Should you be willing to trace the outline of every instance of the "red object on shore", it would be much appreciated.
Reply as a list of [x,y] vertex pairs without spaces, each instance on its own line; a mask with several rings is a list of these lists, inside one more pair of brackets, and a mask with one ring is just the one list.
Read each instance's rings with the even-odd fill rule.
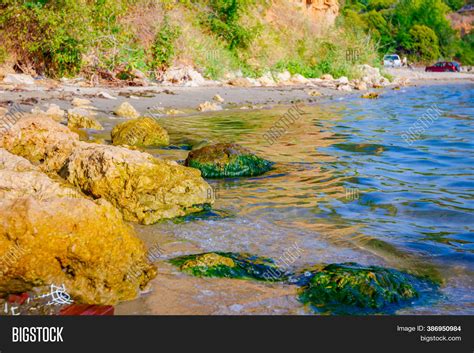
[[59,315],[64,316],[110,316],[114,315],[114,307],[110,305],[101,306],[99,305],[77,304],[72,304],[68,306],[61,309]]
[[29,297],[28,293],[24,292],[26,293],[18,294],[10,294],[7,299],[8,303],[13,304],[18,304],[20,305],[24,303]]

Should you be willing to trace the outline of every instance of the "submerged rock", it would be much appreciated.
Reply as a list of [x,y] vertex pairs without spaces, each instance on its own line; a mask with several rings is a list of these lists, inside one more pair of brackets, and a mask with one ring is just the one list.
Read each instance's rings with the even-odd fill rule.
[[109,203],[103,199],[95,201],[86,198],[78,192],[49,178],[26,160],[0,149],[0,293],[15,293],[28,291],[33,287],[52,284],[65,286],[75,301],[92,304],[114,304],[119,301],[133,299],[156,274],[156,270],[148,261],[143,243],[135,236],[131,227],[124,222],[120,213]]
[[123,102],[120,106],[119,105],[115,111],[115,114],[120,117],[132,119],[136,119],[140,116],[139,112],[129,103],[127,102]]
[[202,178],[198,170],[178,165],[176,162],[157,159],[148,154],[120,147],[90,144],[81,141],[78,146],[70,156],[64,169],[61,173],[70,183],[78,187],[88,195],[105,198],[122,211],[126,220],[138,222],[144,224],[151,224],[165,218],[172,218],[203,210],[206,204],[213,203],[206,197],[209,186]]
[[167,131],[158,124],[155,119],[146,117],[124,122],[115,126],[111,133],[112,141],[114,145],[145,146],[161,146],[169,144],[169,137]]
[[27,159],[32,163],[41,167],[42,171],[55,173],[63,167],[66,160],[72,152],[76,144],[79,140],[79,136],[64,126],[57,123],[47,116],[39,115],[26,116],[21,119],[6,132],[0,139],[0,146],[12,153],[23,157]]
[[367,93],[362,95],[361,98],[370,99],[375,99],[379,98],[379,93],[373,92],[369,92]]
[[414,286],[410,275],[391,269],[374,266],[362,266],[355,263],[345,263],[327,265],[313,272],[304,280],[308,283],[302,288],[300,299],[306,303],[311,303],[314,307],[335,311],[343,312],[351,308],[374,309],[380,309],[390,304],[398,303],[418,297],[418,293]]
[[[253,255],[227,252],[213,252],[182,256],[169,260],[172,264],[180,268],[180,270],[198,277],[221,277],[239,279],[252,279],[266,281],[271,281],[277,278],[284,281],[286,278],[274,263],[273,259],[264,258]],[[278,277],[274,274],[278,272]]]
[[255,155],[247,149],[237,144],[218,143],[197,149],[190,152],[185,162],[185,165],[191,167],[199,169],[204,177],[211,178],[249,176],[253,176],[263,174],[271,169],[272,163]]
[[68,110],[68,124],[67,122],[69,128],[82,128],[99,130],[103,130],[102,126],[95,118],[94,113],[86,109],[80,108],[76,108]]

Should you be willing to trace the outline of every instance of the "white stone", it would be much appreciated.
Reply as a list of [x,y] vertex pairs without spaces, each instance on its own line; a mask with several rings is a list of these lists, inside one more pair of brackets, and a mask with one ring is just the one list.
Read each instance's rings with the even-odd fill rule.
[[342,85],[345,85],[349,84],[349,79],[347,77],[344,76],[340,77],[337,81],[338,83]]
[[208,101],[205,102],[200,104],[197,109],[202,112],[209,111],[213,111],[222,110],[222,106],[216,104]]
[[96,95],[99,97],[113,100],[116,100],[117,98],[113,96],[106,92],[100,92]]
[[299,74],[296,74],[292,76],[291,80],[293,83],[304,84],[308,83],[309,81],[309,80],[305,78],[305,77]]
[[18,84],[31,85],[35,84],[35,81],[32,76],[24,74],[8,74],[4,77],[3,82],[9,84]]
[[204,77],[198,72],[188,65],[183,67],[174,67],[167,70],[163,76],[163,82],[167,83],[176,84],[184,84],[189,82],[193,82],[193,85],[204,85],[205,81]]
[[276,84],[276,83],[271,73],[271,72],[266,71],[258,80],[258,81],[261,85],[262,86],[275,86]]
[[347,84],[348,85],[341,85],[337,87],[337,90],[342,91],[351,92],[352,90],[351,86]]
[[286,71],[279,73],[276,75],[276,79],[278,83],[285,82],[289,81],[291,79],[291,75],[290,72]]

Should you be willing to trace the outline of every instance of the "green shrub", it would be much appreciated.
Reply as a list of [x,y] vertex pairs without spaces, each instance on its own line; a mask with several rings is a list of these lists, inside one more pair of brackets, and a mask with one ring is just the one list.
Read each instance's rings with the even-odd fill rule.
[[1,47],[0,48],[0,65],[4,63],[7,59],[8,58],[8,54],[5,48]]
[[474,32],[472,32],[467,35],[465,35],[459,43],[458,51],[457,52],[456,56],[460,61],[463,65],[474,65]]
[[156,35],[152,48],[152,60],[151,67],[155,69],[165,69],[169,67],[175,54],[175,42],[179,37],[181,33],[180,28],[170,23],[168,16],[165,16],[162,25],[160,29]]
[[210,0],[209,4],[211,11],[203,22],[205,24],[218,36],[225,40],[231,50],[238,49],[244,49],[248,48],[253,40],[258,34],[260,27],[258,26],[247,27],[240,24],[240,21],[243,15],[247,14],[248,9],[252,2],[247,0]]
[[45,0],[24,2],[19,0],[3,0],[0,13],[0,34],[5,40],[6,47],[13,52],[19,61],[33,68],[38,72],[55,77],[76,75],[81,69],[83,64],[83,57],[93,45],[97,44],[98,39],[103,37],[104,32],[114,31],[116,35],[118,32],[116,24],[117,16],[127,9],[127,4],[136,0],[100,0],[96,1],[82,0]]
[[439,47],[438,43],[438,39],[435,32],[427,26],[421,25],[415,25],[409,32],[411,38],[411,42],[408,48],[418,59],[424,62],[430,62],[438,59],[440,55]]

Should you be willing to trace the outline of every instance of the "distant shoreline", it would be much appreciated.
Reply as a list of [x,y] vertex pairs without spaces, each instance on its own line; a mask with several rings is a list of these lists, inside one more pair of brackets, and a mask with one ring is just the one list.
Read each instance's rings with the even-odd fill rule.
[[[109,115],[122,102],[127,101],[133,105],[143,116],[161,109],[179,109],[186,115],[199,113],[197,106],[206,101],[213,102],[213,97],[219,94],[225,101],[219,104],[224,110],[242,109],[257,109],[301,102],[312,104],[341,97],[361,95],[367,92],[383,92],[399,85],[391,84],[382,88],[371,88],[367,90],[354,90],[347,92],[311,84],[269,87],[236,87],[222,84],[196,87],[174,86],[110,87],[81,87],[77,85],[61,85],[55,84],[48,87],[37,85],[17,89],[13,86],[0,86],[0,105],[7,109],[13,105],[19,106],[23,112],[29,112],[35,107],[41,108],[45,105],[52,103],[59,105],[63,110],[72,108],[71,100],[76,97],[89,99],[92,105],[104,114]],[[405,87],[451,84],[474,84],[474,74],[460,73],[427,73],[402,69],[389,69],[389,74],[397,73],[396,79],[407,78],[411,81]],[[107,93],[117,99],[108,99],[99,97],[99,93]],[[313,96],[315,90],[319,95]]]

